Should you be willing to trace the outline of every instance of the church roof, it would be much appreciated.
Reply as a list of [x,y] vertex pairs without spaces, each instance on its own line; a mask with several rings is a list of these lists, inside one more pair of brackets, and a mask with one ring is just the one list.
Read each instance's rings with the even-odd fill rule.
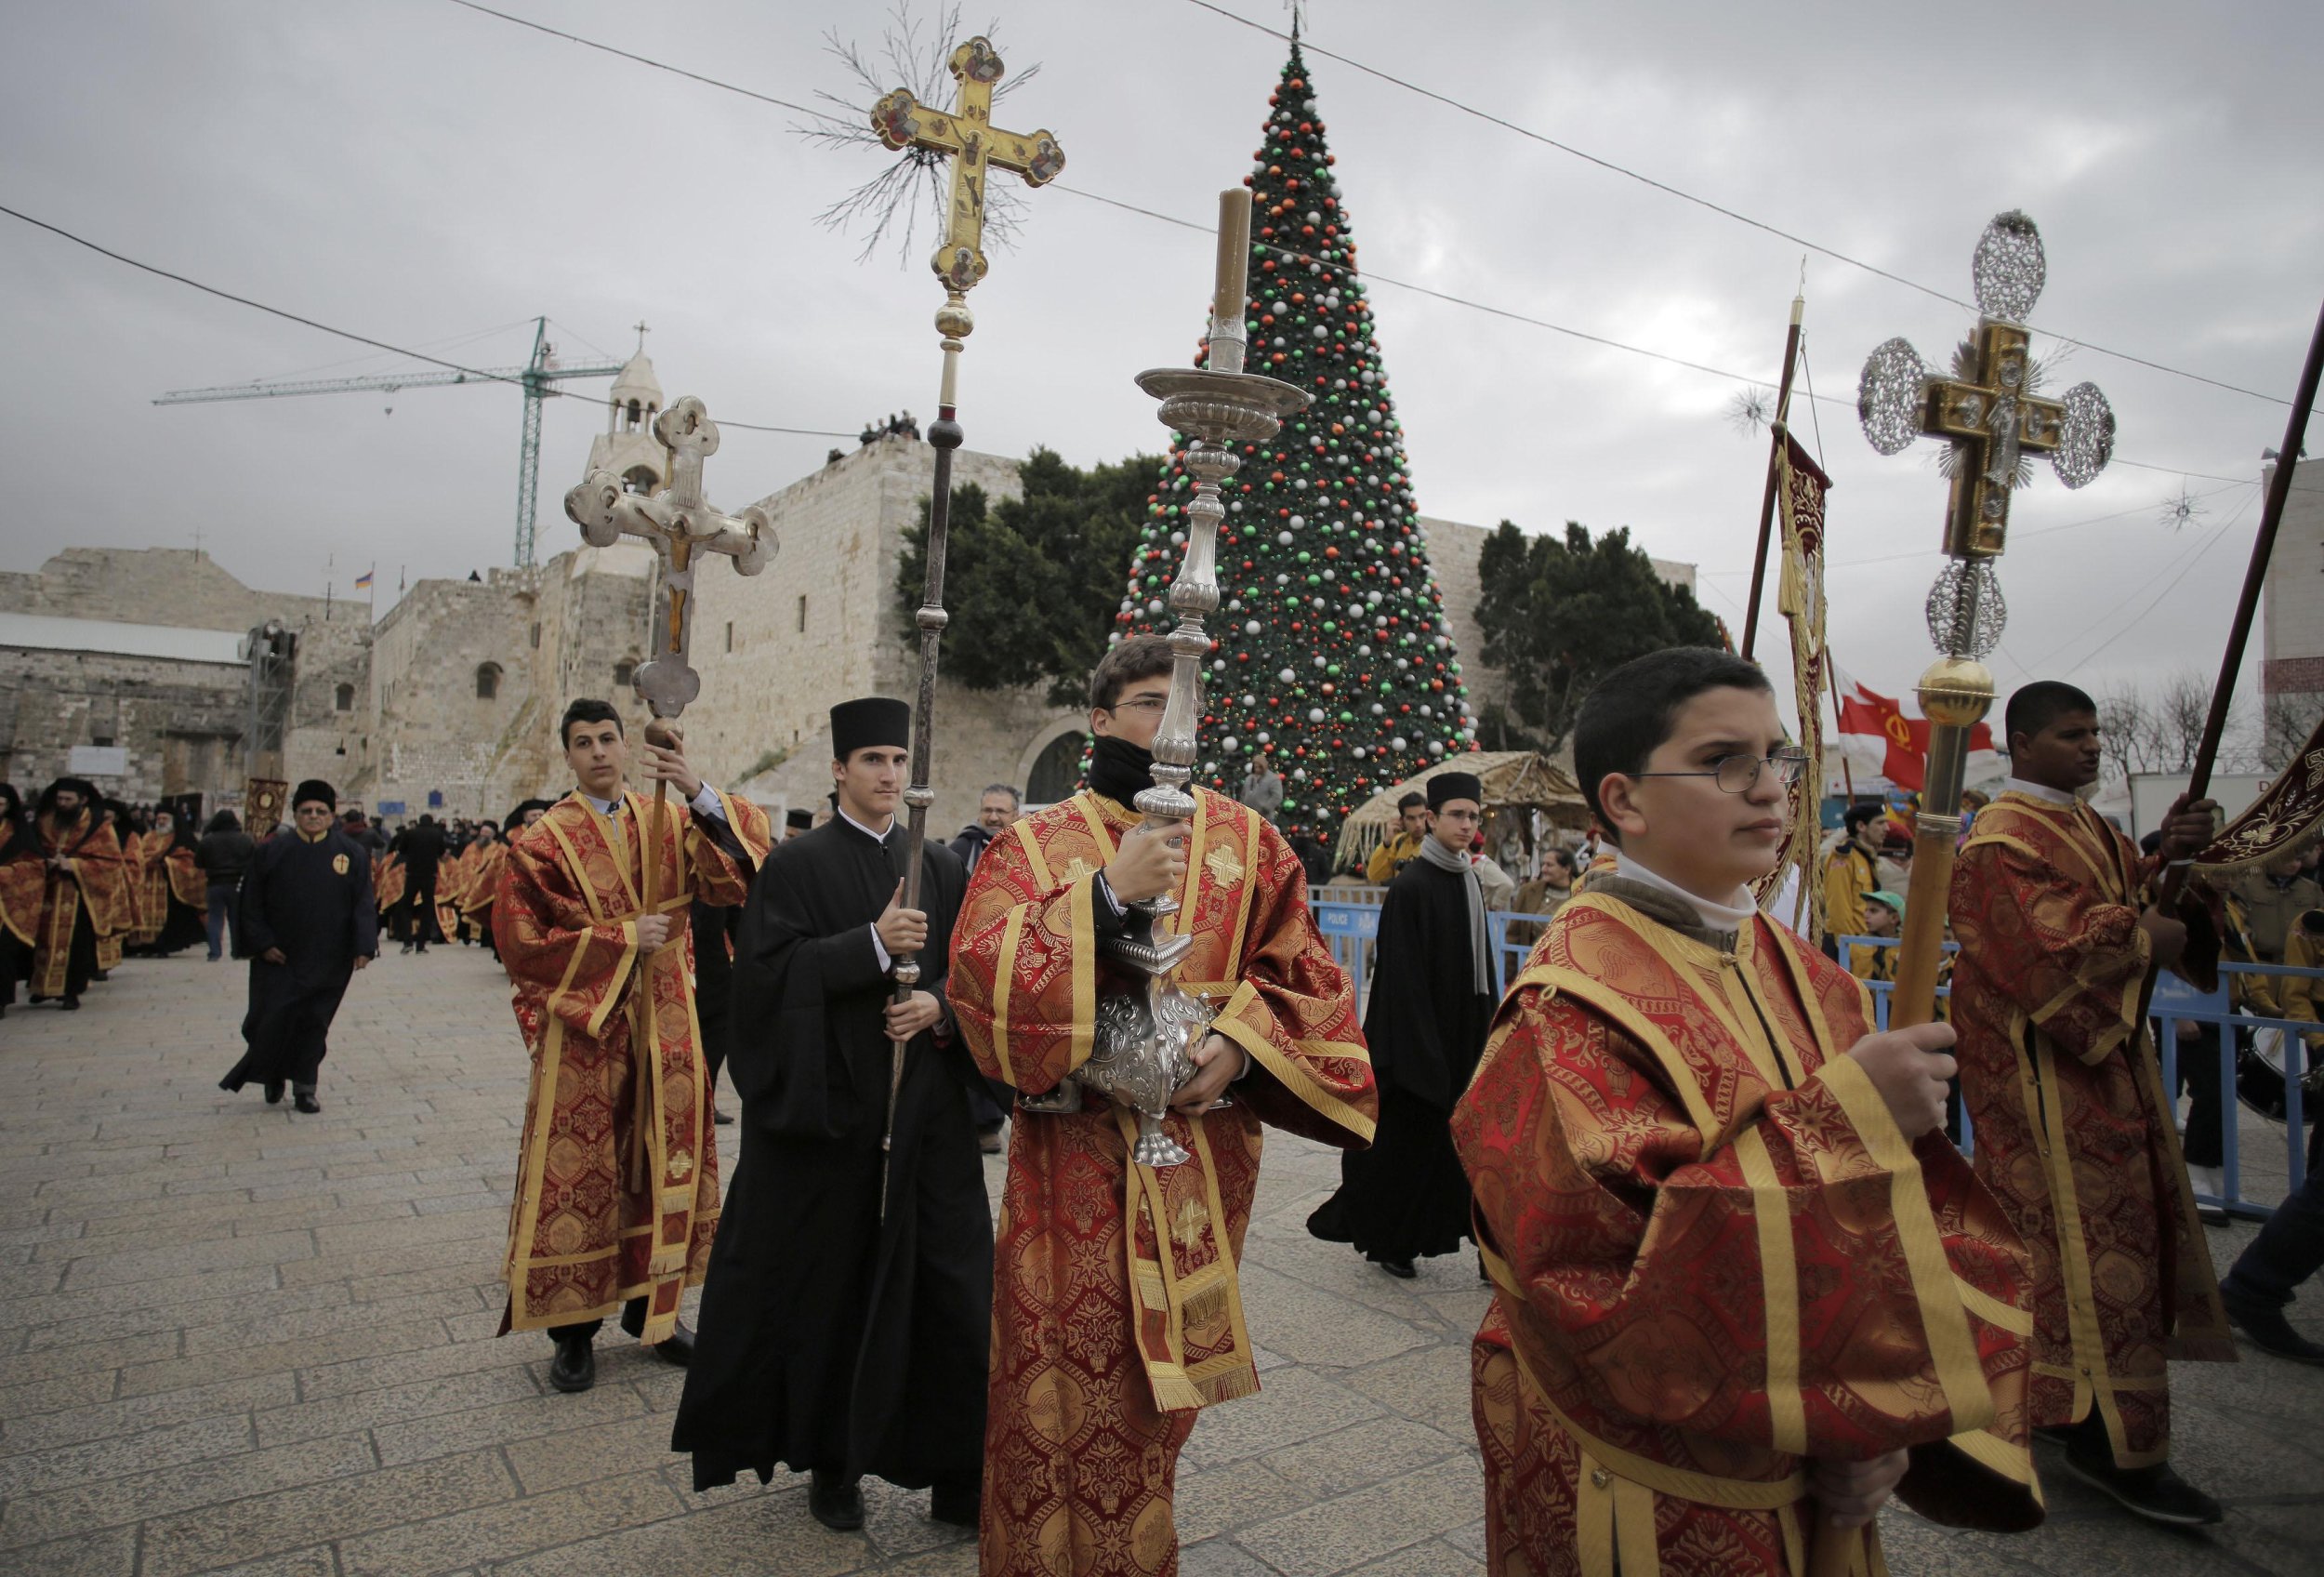
[[634,398],[641,404],[659,408],[666,404],[663,391],[649,357],[640,349],[624,366],[610,391],[610,398],[614,403],[626,404]]

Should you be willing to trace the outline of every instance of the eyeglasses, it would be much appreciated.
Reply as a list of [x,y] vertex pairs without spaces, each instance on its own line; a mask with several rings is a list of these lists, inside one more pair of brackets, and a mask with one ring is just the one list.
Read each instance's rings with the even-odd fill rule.
[[1624,775],[1636,777],[1713,777],[1722,790],[1737,794],[1747,793],[1757,785],[1763,768],[1772,771],[1777,781],[1788,788],[1801,781],[1808,759],[1802,750],[1781,750],[1764,758],[1748,755],[1732,755],[1718,759],[1709,770],[1687,772],[1645,772]]
[[1119,702],[1103,709],[1117,711],[1128,710],[1154,713],[1159,713],[1167,709],[1168,697],[1144,696]]

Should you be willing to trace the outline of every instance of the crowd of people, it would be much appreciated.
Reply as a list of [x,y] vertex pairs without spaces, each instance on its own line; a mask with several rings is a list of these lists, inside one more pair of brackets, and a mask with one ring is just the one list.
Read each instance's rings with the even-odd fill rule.
[[[297,786],[290,825],[257,844],[222,818],[201,836],[65,781],[0,822],[0,912],[11,977],[73,1002],[105,963],[99,942],[184,947],[228,914],[253,971],[244,1056],[224,1081],[318,1111],[315,1080],[339,997],[383,946],[472,941],[503,964],[531,1070],[506,1255],[503,1331],[544,1333],[556,1391],[590,1389],[604,1320],[687,1373],[670,1439],[700,1489],[804,1470],[812,1516],[834,1530],[862,1526],[865,1476],[929,1491],[932,1518],[979,1530],[981,1570],[997,1577],[1093,1577],[1172,1570],[1177,1464],[1202,1411],[1257,1391],[1261,1345],[1239,1279],[1267,1126],[1340,1148],[1341,1184],[1307,1224],[1398,1279],[1470,1246],[1493,1298],[1471,1350],[1489,1567],[1499,1573],[1794,1573],[1850,1540],[1832,1570],[1880,1570],[1873,1520],[1892,1496],[1946,1525],[2023,1531],[2043,1516],[2032,1438],[2053,1438],[2068,1470],[2149,1520],[2200,1527],[2222,1508],[2171,1466],[2171,1362],[2236,1358],[2232,1329],[2282,1358],[2324,1362],[2283,1311],[2324,1257],[2324,1173],[2312,1171],[2221,1283],[2202,1239],[2202,1095],[2184,1140],[2140,1005],[2154,970],[2201,976],[2211,954],[2312,965],[2324,937],[2313,858],[2291,858],[2164,912],[2156,879],[2213,836],[2209,802],[2175,805],[2144,853],[2080,797],[2098,773],[2095,705],[2067,684],[2028,684],[2006,709],[2012,777],[1962,830],[1948,907],[1956,955],[1940,1021],[1881,1031],[1866,985],[1890,980],[1912,855],[1882,806],[1850,807],[1819,874],[1829,953],[1779,924],[1753,896],[1782,861],[1802,765],[1758,669],[1714,650],[1657,652],[1610,673],[1583,703],[1572,744],[1591,831],[1578,846],[1545,841],[1521,883],[1483,851],[1492,812],[1481,779],[1452,762],[1409,797],[1364,873],[1385,889],[1367,1001],[1315,927],[1311,862],[1272,821],[1264,761],[1237,798],[1200,793],[1191,825],[1153,826],[1136,810],[1171,678],[1167,642],[1140,636],[1111,647],[1090,679],[1087,785],[1037,813],[999,783],[949,843],[907,835],[908,708],[875,696],[832,709],[829,797],[784,821],[705,780],[668,725],[632,740],[610,703],[575,699],[559,724],[572,790],[489,822],[371,827],[320,781]],[[1155,1003],[1118,961],[1168,955],[1201,1009],[1156,1148],[1130,1115],[1074,1080]],[[2314,1020],[2315,980],[2272,974],[2242,988],[2253,1013]],[[1530,954],[1503,987],[1490,958],[1493,916],[1518,911]],[[733,1176],[720,1185],[721,1071],[742,1112]],[[979,1160],[1006,1132],[1006,1179],[995,1225]],[[1961,1107],[1975,1125],[1973,1158],[1948,1139]]]

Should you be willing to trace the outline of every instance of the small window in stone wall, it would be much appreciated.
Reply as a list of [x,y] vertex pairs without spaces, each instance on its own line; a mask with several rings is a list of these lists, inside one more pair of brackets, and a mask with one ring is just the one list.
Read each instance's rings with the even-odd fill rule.
[[503,671],[499,665],[488,662],[480,666],[476,671],[476,696],[478,699],[493,700],[496,697]]
[[635,664],[626,660],[615,663],[614,669],[613,680],[616,688],[626,688],[631,684]]
[[731,655],[734,649],[734,639],[733,625],[731,620],[725,623],[725,652]]
[[797,601],[797,631],[802,634],[806,632],[808,625],[808,596],[801,594]]
[[542,625],[535,621],[530,627],[530,644],[533,649],[538,649],[541,643]]
[[355,691],[352,683],[341,683],[335,688],[335,709],[339,712],[350,712],[353,708]]

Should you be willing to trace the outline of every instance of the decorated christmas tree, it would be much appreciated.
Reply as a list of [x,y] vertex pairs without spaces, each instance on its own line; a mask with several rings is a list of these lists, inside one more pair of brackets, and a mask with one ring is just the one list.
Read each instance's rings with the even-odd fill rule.
[[[1378,790],[1474,746],[1473,718],[1423,538],[1413,484],[1352,234],[1296,34],[1248,179],[1254,199],[1248,369],[1308,390],[1314,402],[1266,443],[1245,446],[1242,469],[1227,484],[1228,515],[1219,535],[1220,610],[1208,622],[1214,639],[1197,781],[1232,794],[1263,750],[1286,782],[1279,825],[1332,844],[1342,818]],[[1162,471],[1116,620],[1118,635],[1170,629],[1166,599],[1184,545],[1182,510],[1193,493],[1181,436]]]

